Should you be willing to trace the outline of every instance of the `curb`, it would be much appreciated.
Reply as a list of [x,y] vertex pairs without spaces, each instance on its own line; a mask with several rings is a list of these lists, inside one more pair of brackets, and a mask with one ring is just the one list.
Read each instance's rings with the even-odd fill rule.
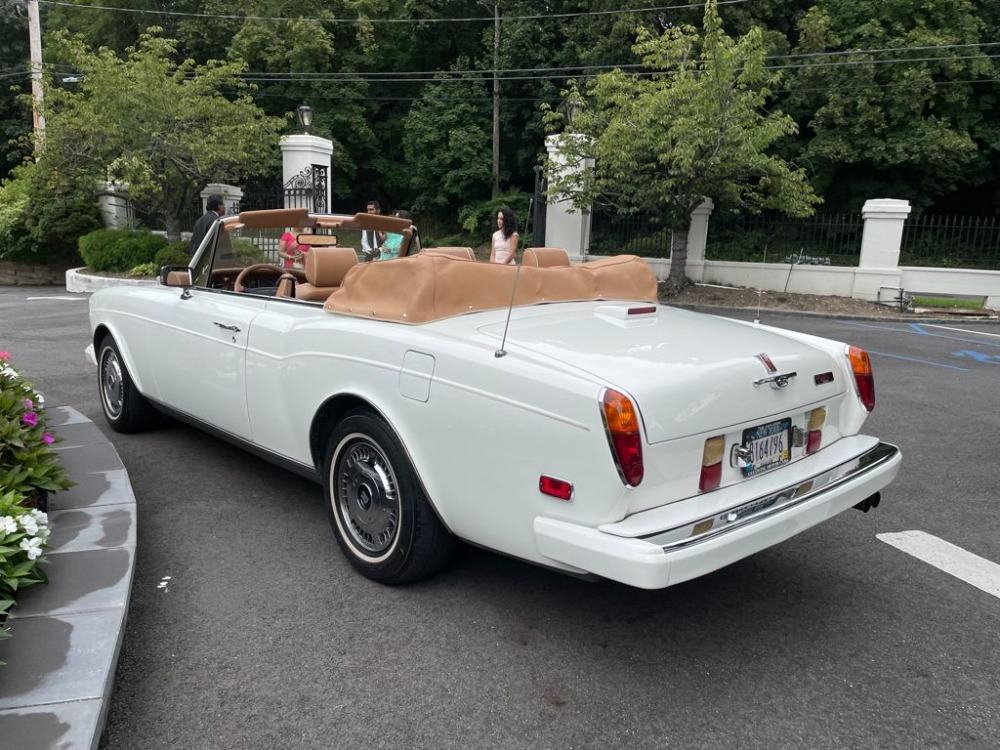
[[66,270],[66,292],[91,292],[104,288],[122,286],[133,286],[137,287],[158,285],[158,281],[151,279],[108,277],[86,274],[87,267],[79,267]]
[[12,610],[7,623],[13,637],[0,643],[0,660],[8,663],[0,669],[0,733],[4,747],[40,750],[56,747],[98,748],[105,722],[124,632],[135,563],[137,508],[128,475],[113,445],[91,421],[71,407],[47,408],[48,423],[57,429],[62,441],[56,446],[62,466],[77,484],[68,491],[55,493],[49,501],[50,535],[46,569],[51,583],[26,589]]

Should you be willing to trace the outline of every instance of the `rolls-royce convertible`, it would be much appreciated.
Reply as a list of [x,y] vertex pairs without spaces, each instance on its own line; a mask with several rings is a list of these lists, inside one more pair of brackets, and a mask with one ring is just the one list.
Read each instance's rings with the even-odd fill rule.
[[[875,404],[873,372],[867,352],[841,342],[659,305],[656,278],[644,260],[627,254],[574,265],[560,248],[528,248],[517,267],[478,262],[467,248],[422,249],[410,220],[369,215],[320,215],[287,209],[242,213],[216,222],[187,267],[164,267],[155,286],[104,288],[91,296],[89,357],[97,369],[101,404],[110,427],[124,433],[150,428],[163,411],[323,484],[334,536],[354,569],[376,581],[397,585],[427,576],[446,565],[457,539],[581,577],[601,577],[643,588],[659,588],[696,578],[789,538],[849,508],[872,509],[900,467],[899,449],[859,432]],[[360,233],[399,234],[400,258],[361,263]],[[305,268],[284,268],[276,250],[285,232],[293,232]]]

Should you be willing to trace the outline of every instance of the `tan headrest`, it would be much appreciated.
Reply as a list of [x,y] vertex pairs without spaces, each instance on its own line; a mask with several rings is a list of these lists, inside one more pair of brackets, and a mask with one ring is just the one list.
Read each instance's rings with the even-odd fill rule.
[[306,253],[305,268],[306,281],[317,287],[329,287],[340,286],[344,277],[351,268],[357,265],[357,254],[355,249],[346,247],[313,247]]
[[475,253],[471,247],[449,247],[442,247],[422,248],[420,252],[430,255],[445,256],[467,260],[476,260]]
[[531,247],[524,250],[523,263],[527,266],[550,267],[570,265],[568,253],[564,248],[558,247]]

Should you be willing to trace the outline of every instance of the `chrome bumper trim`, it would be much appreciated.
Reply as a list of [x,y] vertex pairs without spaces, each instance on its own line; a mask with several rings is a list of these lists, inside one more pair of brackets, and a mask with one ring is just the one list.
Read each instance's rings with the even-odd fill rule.
[[900,452],[896,446],[881,442],[864,453],[799,483],[740,504],[720,512],[674,528],[639,537],[644,541],[661,546],[664,552],[672,551],[712,539],[806,502],[864,474],[893,459]]

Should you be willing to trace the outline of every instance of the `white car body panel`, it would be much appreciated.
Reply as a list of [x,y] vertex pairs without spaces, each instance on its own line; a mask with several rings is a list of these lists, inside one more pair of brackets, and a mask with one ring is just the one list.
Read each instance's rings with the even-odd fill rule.
[[[139,391],[151,401],[318,476],[324,447],[311,443],[312,428],[325,429],[322,409],[330,399],[349,399],[379,412],[399,437],[438,516],[452,533],[472,543],[565,571],[595,574],[640,587],[666,586],[709,572],[785,539],[864,500],[888,484],[899,469],[898,451],[875,467],[790,507],[690,545],[669,549],[648,539],[792,487],[805,487],[813,476],[875,450],[877,439],[856,435],[867,414],[858,399],[842,343],[660,306],[630,319],[629,303],[569,302],[478,312],[413,326],[331,313],[312,303],[207,289],[113,287],[93,294],[90,305],[92,328],[113,335]],[[822,451],[806,457],[797,448],[789,465],[750,478],[726,461],[718,490],[697,492],[704,440],[719,434],[738,444],[745,429],[786,417],[803,430],[809,408],[827,406]],[[616,468],[602,419],[601,396],[608,387],[632,397],[641,417],[645,477],[638,487],[625,486]],[[573,482],[574,496],[568,503],[539,492],[541,474]],[[783,389],[753,382],[769,373],[755,356],[766,352],[780,373],[796,373]],[[813,382],[819,373],[834,373],[830,382]]]

